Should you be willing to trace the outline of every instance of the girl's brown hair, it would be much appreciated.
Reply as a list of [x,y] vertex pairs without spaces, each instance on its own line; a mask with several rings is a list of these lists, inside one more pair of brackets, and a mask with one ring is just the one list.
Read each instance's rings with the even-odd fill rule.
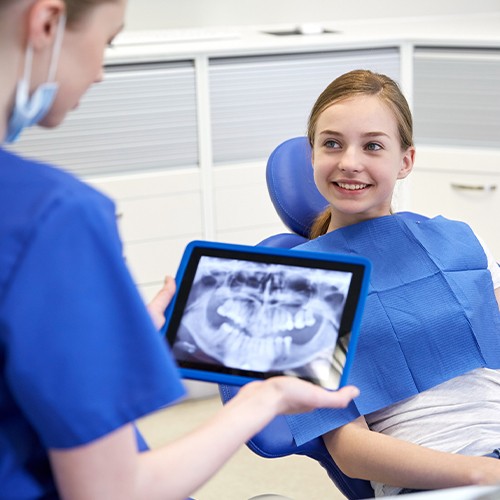
[[[354,70],[340,76],[327,86],[317,99],[311,111],[308,122],[307,135],[312,149],[314,144],[317,122],[323,111],[332,105],[348,98],[363,95],[376,96],[389,107],[396,117],[402,152],[413,146],[413,121],[409,106],[397,83],[386,75],[380,74],[367,70]],[[310,238],[313,239],[327,232],[331,219],[331,212],[328,208],[314,220],[310,233]]]

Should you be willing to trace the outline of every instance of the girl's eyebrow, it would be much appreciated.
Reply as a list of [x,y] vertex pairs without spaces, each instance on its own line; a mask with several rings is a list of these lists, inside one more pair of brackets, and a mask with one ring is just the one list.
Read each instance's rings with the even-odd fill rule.
[[371,132],[367,132],[363,134],[363,136],[368,137],[379,137],[384,136],[388,138],[390,138],[390,135],[384,132],[380,131],[375,131]]
[[342,136],[344,135],[340,132],[339,132],[332,130],[324,130],[320,132],[319,135],[331,135]]
[[[372,131],[370,132],[366,132],[362,134],[362,137],[385,137],[390,138],[390,135],[384,132],[380,131]],[[327,129],[320,132],[319,135],[331,135],[343,137],[343,133],[336,131]]]

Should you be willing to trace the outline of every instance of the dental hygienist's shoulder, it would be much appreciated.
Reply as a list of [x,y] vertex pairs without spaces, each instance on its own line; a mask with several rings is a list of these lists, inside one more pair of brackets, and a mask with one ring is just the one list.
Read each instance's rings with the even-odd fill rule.
[[61,219],[61,232],[66,225],[78,223],[74,218],[75,210],[91,225],[98,220],[113,231],[115,226],[115,210],[114,203],[98,191],[82,182],[71,174],[49,165],[19,156],[0,148],[0,213],[9,214],[9,217],[0,217],[0,257],[2,262],[0,268],[0,291],[9,278],[11,272],[21,256],[35,236],[39,234],[47,220],[56,215]]
[[17,214],[11,221],[4,221],[0,224],[13,223],[26,227],[38,222],[52,209],[61,208],[65,202],[79,203],[83,205],[100,207],[111,214],[113,220],[115,216],[114,203],[107,197],[69,173],[48,164],[21,157],[0,148],[0,208],[3,213]]
[[43,195],[45,199],[57,193],[61,195],[64,193],[76,196],[81,196],[102,197],[96,190],[80,180],[72,174],[52,165],[17,155],[0,147],[0,173],[1,187],[4,191],[8,190],[13,195],[24,195],[39,201],[39,196]]

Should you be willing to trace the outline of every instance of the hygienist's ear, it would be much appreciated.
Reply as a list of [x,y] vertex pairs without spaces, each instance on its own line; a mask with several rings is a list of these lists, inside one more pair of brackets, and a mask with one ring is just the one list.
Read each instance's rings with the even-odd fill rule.
[[35,51],[42,50],[48,47],[52,48],[57,31],[59,20],[61,15],[65,14],[66,8],[63,0],[38,0],[34,2],[29,11],[28,26],[28,31],[27,35]]
[[402,160],[402,165],[400,170],[398,174],[398,179],[404,179],[409,175],[413,168],[415,157],[415,147],[409,147],[404,153]]

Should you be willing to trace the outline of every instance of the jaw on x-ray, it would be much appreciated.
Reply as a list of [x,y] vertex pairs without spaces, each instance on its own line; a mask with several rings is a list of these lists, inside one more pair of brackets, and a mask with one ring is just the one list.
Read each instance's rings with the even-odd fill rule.
[[188,299],[177,342],[174,347],[180,359],[195,359],[210,363],[219,363],[225,366],[245,370],[264,372],[274,371],[290,373],[311,363],[310,370],[320,377],[330,371],[337,340],[340,322],[351,278],[351,273],[256,262],[236,261],[204,256],[200,261]]

